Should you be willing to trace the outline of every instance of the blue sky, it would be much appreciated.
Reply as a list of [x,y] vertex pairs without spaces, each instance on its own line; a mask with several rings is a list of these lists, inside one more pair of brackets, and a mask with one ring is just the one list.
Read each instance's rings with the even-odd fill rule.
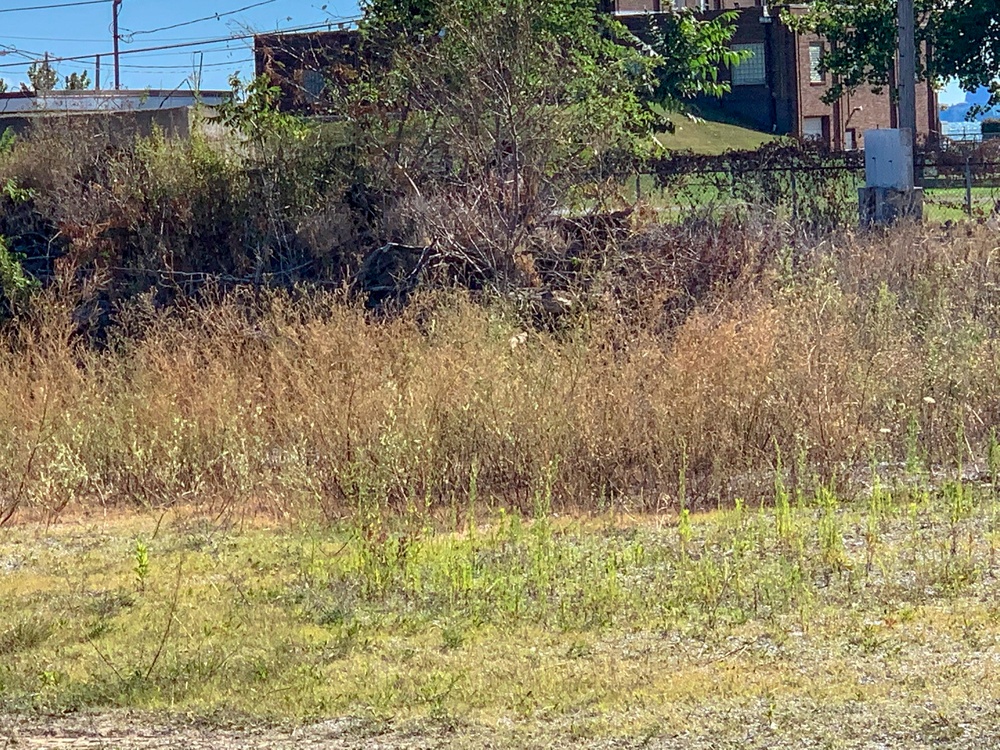
[[957,83],[950,83],[940,94],[940,104],[944,106],[948,106],[965,101],[966,93],[960,89]]
[[[121,51],[235,36],[342,20],[357,17],[358,8],[356,0],[123,0],[119,22],[124,39]],[[54,58],[111,52],[111,0],[76,7],[18,12],[3,12],[10,9],[57,4],[74,0],[0,0],[0,77],[15,86],[24,80],[30,57],[48,51]],[[123,54],[121,58],[123,88],[166,88],[189,87],[195,70],[202,65],[201,89],[227,88],[228,75],[238,70],[245,77],[253,73],[252,44],[249,40],[233,40],[154,52]],[[54,63],[61,75],[87,70],[93,81],[95,62],[94,59]],[[151,33],[139,33],[229,12],[243,8],[249,8],[231,15]],[[102,57],[102,87],[110,87],[113,80],[112,57]]]

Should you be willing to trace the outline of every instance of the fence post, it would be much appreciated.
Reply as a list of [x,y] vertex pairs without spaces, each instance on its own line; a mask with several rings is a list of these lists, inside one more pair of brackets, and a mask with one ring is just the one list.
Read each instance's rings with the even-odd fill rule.
[[641,172],[637,170],[636,177],[636,200],[637,202],[641,200]]
[[793,167],[790,171],[790,179],[793,217],[793,221],[798,219],[797,181],[796,171]]
[[970,157],[967,153],[965,163],[965,205],[967,216],[972,216],[972,175],[971,168]]

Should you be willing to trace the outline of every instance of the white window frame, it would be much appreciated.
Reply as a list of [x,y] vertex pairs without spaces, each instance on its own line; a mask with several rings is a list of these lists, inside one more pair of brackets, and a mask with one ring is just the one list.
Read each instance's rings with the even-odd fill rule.
[[[803,118],[803,139],[822,142],[825,138],[824,127],[823,129],[824,119],[821,115],[816,117],[807,117]],[[819,124],[819,129],[817,133],[814,127],[811,133],[808,125],[814,125]]]
[[809,45],[809,80],[811,84],[822,84],[826,82],[826,74],[820,68],[820,64],[825,53],[824,45],[820,42],[811,42]]

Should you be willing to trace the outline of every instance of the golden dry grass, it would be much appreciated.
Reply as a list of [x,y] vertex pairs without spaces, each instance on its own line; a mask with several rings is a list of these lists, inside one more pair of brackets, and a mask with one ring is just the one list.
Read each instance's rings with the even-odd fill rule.
[[532,510],[546,485],[556,508],[594,509],[616,505],[647,510],[694,503],[708,504],[769,495],[776,467],[801,488],[832,481],[843,491],[873,464],[943,467],[987,463],[1000,402],[997,373],[997,251],[992,228],[971,226],[949,230],[908,228],[883,235],[841,235],[769,262],[754,283],[719,281],[680,324],[662,325],[662,295],[639,298],[628,312],[599,300],[552,328],[530,327],[503,305],[473,303],[460,294],[437,294],[418,300],[398,317],[374,317],[333,295],[232,296],[158,312],[134,304],[108,346],[95,350],[74,338],[69,312],[52,297],[11,334],[0,356],[0,506],[59,513],[68,506],[190,504],[214,512],[237,508],[282,513],[319,510],[331,519],[368,505],[375,509],[464,505],[472,487],[484,503]]

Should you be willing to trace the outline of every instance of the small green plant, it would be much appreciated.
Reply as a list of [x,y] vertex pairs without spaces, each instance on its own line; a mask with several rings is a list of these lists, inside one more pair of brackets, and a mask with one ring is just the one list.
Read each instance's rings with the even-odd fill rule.
[[917,478],[923,477],[926,471],[926,465],[925,456],[920,444],[920,423],[916,413],[911,413],[907,423],[905,438],[906,471],[909,476]]
[[150,563],[148,546],[145,541],[141,539],[137,539],[133,549],[133,570],[137,587],[140,591],[144,591],[150,572]]
[[789,492],[785,482],[784,471],[779,450],[777,458],[777,463],[774,474],[774,489],[775,521],[777,538],[781,543],[788,544],[792,542],[793,528],[793,517]]
[[949,554],[953,557],[957,554],[960,534],[964,521],[972,515],[974,507],[972,493],[966,484],[960,479],[947,482],[942,489],[948,505],[949,517]]
[[820,515],[818,523],[818,532],[821,556],[830,573],[840,573],[851,566],[845,553],[841,520],[840,506],[836,495],[831,489],[822,486],[818,490],[816,500],[820,510]]
[[995,501],[1000,481],[1000,442],[997,438],[996,427],[991,427],[988,438],[987,451],[987,462],[992,493]]
[[877,555],[882,532],[882,527],[888,515],[892,501],[891,494],[884,489],[880,478],[874,473],[873,484],[869,498],[864,539],[866,551],[866,574],[871,574]]
[[15,315],[23,310],[32,296],[40,287],[38,281],[26,273],[22,264],[22,259],[19,255],[9,248],[3,237],[0,237],[0,310],[6,309],[7,315]]
[[678,524],[678,536],[682,556],[686,558],[688,554],[688,550],[692,539],[693,533],[690,517],[690,512],[688,508],[682,508],[679,515]]
[[[35,193],[31,189],[20,187],[17,180],[13,178],[7,178],[0,187],[0,194],[5,196],[16,205],[25,203],[35,197]],[[4,135],[0,137],[0,153],[3,153],[4,144],[3,139],[9,131],[5,131]]]
[[37,618],[27,617],[18,621],[5,630],[0,630],[0,655],[8,656],[20,652],[32,650],[42,645],[51,635],[54,629],[52,623],[43,621]]
[[0,156],[13,151],[17,138],[15,131],[11,128],[7,127],[0,134]]

